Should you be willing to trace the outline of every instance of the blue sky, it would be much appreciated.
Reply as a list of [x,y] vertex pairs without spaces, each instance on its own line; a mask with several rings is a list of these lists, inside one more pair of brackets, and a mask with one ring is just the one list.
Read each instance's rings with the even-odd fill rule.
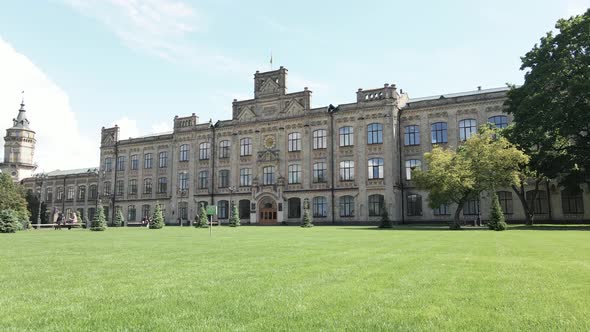
[[[590,6],[590,0],[487,1],[374,1],[370,2],[314,1],[279,2],[275,1],[101,0],[19,0],[0,3],[0,43],[5,45],[0,57],[5,73],[1,79],[0,122],[5,128],[16,114],[21,90],[25,89],[30,120],[47,143],[43,153],[38,153],[42,168],[66,168],[97,164],[100,127],[117,123],[122,126],[123,136],[132,136],[170,129],[174,115],[187,115],[194,112],[204,121],[230,118],[232,98],[251,98],[253,87],[253,73],[270,69],[269,58],[272,51],[275,68],[281,65],[289,69],[289,91],[298,91],[307,85],[313,92],[313,106],[353,102],[357,88],[371,88],[392,82],[414,97],[502,86],[507,82],[521,84],[520,58],[546,32],[552,29],[557,19],[581,13]],[[76,160],[58,157],[69,151]],[[29,69],[31,78],[20,77]],[[70,146],[73,139],[79,146]],[[65,123],[69,129],[60,129]]]

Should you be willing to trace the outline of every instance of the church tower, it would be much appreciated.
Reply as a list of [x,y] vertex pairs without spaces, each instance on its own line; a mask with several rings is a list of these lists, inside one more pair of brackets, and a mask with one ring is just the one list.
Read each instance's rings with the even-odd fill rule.
[[12,179],[16,182],[31,176],[36,167],[34,163],[34,153],[36,141],[35,138],[35,132],[29,128],[29,121],[26,116],[24,97],[16,119],[13,119],[13,126],[6,130],[4,149],[4,162],[0,164],[0,170],[4,173],[11,175]]

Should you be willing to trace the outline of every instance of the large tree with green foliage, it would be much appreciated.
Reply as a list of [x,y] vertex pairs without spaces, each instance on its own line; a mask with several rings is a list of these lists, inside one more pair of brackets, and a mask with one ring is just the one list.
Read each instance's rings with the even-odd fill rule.
[[27,208],[27,203],[24,190],[20,185],[15,184],[10,176],[5,173],[0,173],[0,210],[13,210],[19,222],[24,225],[29,221],[30,213]]
[[27,208],[30,214],[30,223],[36,224],[39,210],[39,207],[41,207],[41,213],[40,215],[41,219],[41,223],[46,223],[46,217],[47,205],[45,202],[41,202],[41,205],[39,205],[39,194],[29,190],[26,194],[25,198],[27,203]]
[[478,133],[473,135],[455,150],[435,147],[432,152],[424,154],[427,170],[414,170],[412,176],[417,186],[429,192],[429,207],[435,208],[445,204],[457,204],[451,228],[456,229],[460,228],[460,214],[464,205],[468,200],[478,198],[483,191],[493,191],[497,188],[506,187],[518,182],[520,167],[528,162],[528,157],[494,129],[486,125],[479,128]]
[[582,15],[559,20],[556,25],[557,33],[549,32],[522,59],[521,70],[525,70],[525,80],[523,85],[518,87],[514,86],[508,93],[507,112],[514,115],[514,126],[506,133],[510,140],[531,157],[529,168],[524,169],[522,181],[514,188],[527,212],[527,222],[532,223],[532,207],[528,207],[524,194],[524,187],[527,183],[537,186],[546,178],[557,179],[561,184],[571,187],[590,180],[590,9]]

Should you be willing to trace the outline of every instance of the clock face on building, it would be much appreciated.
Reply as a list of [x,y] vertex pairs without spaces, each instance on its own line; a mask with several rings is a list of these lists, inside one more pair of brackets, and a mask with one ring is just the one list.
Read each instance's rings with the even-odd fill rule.
[[266,136],[264,140],[264,145],[266,149],[270,149],[274,147],[275,142],[274,137],[269,135],[270,136]]

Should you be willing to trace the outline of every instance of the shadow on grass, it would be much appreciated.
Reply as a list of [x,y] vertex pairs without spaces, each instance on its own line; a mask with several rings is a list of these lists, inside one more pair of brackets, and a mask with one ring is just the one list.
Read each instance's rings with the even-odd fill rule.
[[590,225],[535,225],[531,226],[527,225],[520,225],[516,226],[510,226],[508,230],[529,230],[550,231],[590,231]]
[[[342,228],[340,229],[355,230],[366,230],[389,231],[457,231],[455,230],[450,230],[449,226],[443,225],[414,225],[416,226],[408,225],[398,225],[391,228],[379,228],[376,226],[366,226],[352,227]],[[476,231],[487,230],[487,227],[480,227],[464,226],[458,231]]]

